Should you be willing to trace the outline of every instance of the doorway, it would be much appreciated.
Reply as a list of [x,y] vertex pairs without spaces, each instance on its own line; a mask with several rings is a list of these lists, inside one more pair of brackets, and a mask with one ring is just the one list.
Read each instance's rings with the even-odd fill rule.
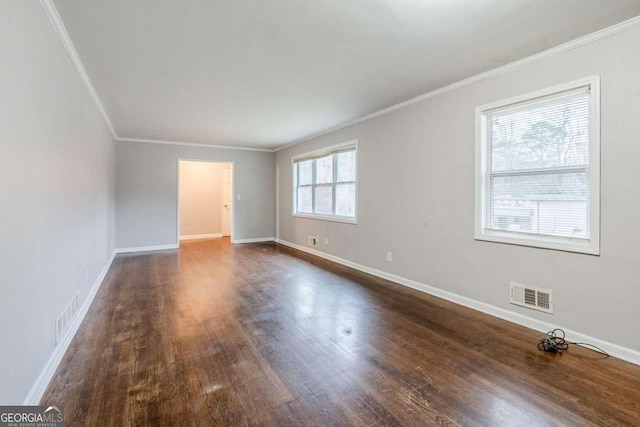
[[232,168],[231,164],[224,164],[222,171],[222,233],[223,237],[231,236],[232,224],[233,189],[232,184]]
[[178,164],[178,201],[177,224],[177,239],[178,243],[189,240],[213,239],[227,237],[233,238],[233,163],[223,162],[179,159]]

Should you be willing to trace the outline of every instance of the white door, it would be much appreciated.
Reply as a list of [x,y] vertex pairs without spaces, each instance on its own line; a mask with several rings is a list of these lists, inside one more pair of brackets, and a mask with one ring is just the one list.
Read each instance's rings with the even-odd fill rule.
[[232,187],[232,170],[231,165],[225,165],[223,169],[223,189],[222,193],[223,195],[222,199],[223,203],[222,220],[222,236],[231,236],[232,218],[232,204],[233,200]]

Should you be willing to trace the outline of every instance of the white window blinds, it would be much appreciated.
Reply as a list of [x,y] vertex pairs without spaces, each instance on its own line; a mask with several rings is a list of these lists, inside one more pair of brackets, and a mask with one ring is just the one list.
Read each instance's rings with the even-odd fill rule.
[[294,214],[327,218],[354,220],[356,215],[356,149],[355,144],[344,145],[329,151],[296,157],[293,161],[295,186],[294,191]]
[[588,246],[593,236],[592,217],[594,198],[594,185],[600,178],[593,175],[592,156],[595,152],[592,133],[594,116],[592,85],[584,85],[567,90],[483,111],[482,160],[483,169],[482,198],[482,234],[511,236],[519,239],[536,238],[572,242]]

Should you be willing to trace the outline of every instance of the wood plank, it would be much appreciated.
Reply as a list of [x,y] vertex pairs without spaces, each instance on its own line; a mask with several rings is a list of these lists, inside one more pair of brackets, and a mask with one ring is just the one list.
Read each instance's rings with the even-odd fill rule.
[[46,393],[42,403],[65,405],[67,426],[118,425],[362,425],[640,425],[640,367],[614,358],[604,358],[584,348],[573,347],[562,356],[540,352],[536,347],[540,333],[276,244],[230,245],[227,238],[183,243],[180,250],[118,256]]

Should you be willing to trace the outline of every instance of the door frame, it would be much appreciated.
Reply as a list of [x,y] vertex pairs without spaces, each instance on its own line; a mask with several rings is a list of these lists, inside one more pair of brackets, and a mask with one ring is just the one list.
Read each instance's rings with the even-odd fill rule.
[[[226,216],[227,212],[225,208],[225,203],[224,196],[226,184],[224,180],[224,172],[227,167],[225,166],[229,165],[231,170],[231,196],[230,194],[231,202],[231,209],[230,222],[231,220],[230,229],[230,238],[233,242],[233,227],[234,223],[233,216],[233,209],[235,205],[233,190],[233,185],[234,181],[233,176],[233,164],[229,163],[223,163],[222,174],[222,201],[221,206],[222,214],[221,218],[223,218]],[[223,228],[222,231],[222,236],[225,236]],[[224,218],[222,224],[224,225]]]
[[[180,248],[180,162],[198,162],[222,164],[231,164],[231,179],[232,181],[231,185],[232,197],[231,226],[231,233],[230,240],[232,244],[235,243],[234,237],[236,233],[235,232],[236,223],[235,216],[236,209],[235,208],[235,185],[236,181],[235,176],[235,162],[233,161],[212,160],[193,158],[177,158],[176,161],[176,234],[176,246]],[[221,179],[221,186],[222,184],[222,177]]]

